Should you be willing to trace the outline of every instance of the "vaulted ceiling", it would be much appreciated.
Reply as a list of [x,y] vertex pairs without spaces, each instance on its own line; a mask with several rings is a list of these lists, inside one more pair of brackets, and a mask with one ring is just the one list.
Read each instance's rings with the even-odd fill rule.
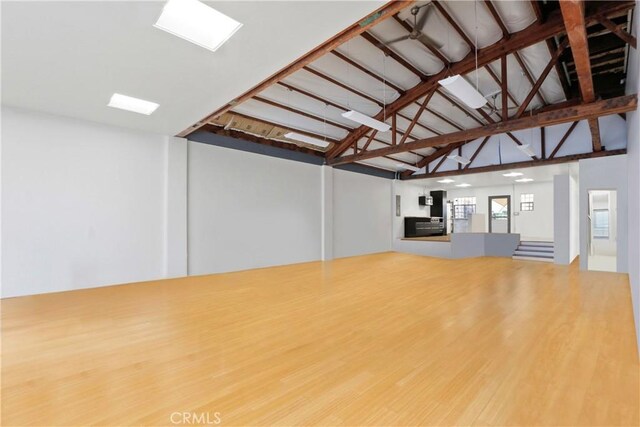
[[[446,155],[474,147],[467,156],[473,161],[492,135],[503,134],[514,146],[525,145],[516,132],[533,127],[565,126],[554,149],[537,148],[537,155],[523,159],[533,162],[571,160],[555,156],[582,119],[588,122],[593,143],[584,155],[617,154],[602,148],[598,117],[634,110],[638,101],[634,96],[624,97],[624,82],[629,49],[635,49],[636,39],[628,33],[635,2],[617,1],[564,1],[561,9],[558,2],[536,1],[434,1],[425,2],[390,2],[362,21],[350,27],[291,65],[183,132],[182,137],[200,129],[325,157],[327,164],[362,163],[385,169],[396,170],[406,164],[405,177],[429,176],[436,172]],[[489,101],[483,108],[473,110],[441,87],[437,81],[459,73]],[[356,110],[392,125],[390,132],[378,132],[341,116],[347,110]],[[289,139],[284,135],[291,131],[327,142],[326,148]],[[475,169],[469,166],[459,167],[461,173]],[[411,9],[419,6],[415,19]]]

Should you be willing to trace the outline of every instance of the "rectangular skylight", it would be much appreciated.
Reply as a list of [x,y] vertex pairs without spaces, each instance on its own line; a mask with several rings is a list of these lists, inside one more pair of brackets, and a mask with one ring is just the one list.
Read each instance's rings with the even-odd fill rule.
[[128,96],[116,93],[114,93],[107,106],[150,116],[159,106],[159,104],[152,102]]
[[242,24],[210,7],[196,0],[169,0],[165,5],[161,15],[154,26],[209,50],[215,51],[230,38],[233,34],[241,28]]
[[284,136],[289,139],[295,140],[316,146],[322,147],[324,148],[330,145],[330,141],[321,140],[316,138],[310,137],[306,135],[295,132],[287,132]]
[[359,112],[354,110],[351,110],[340,114],[344,117],[351,120],[366,126],[377,130],[381,132],[388,132],[391,126],[381,121],[376,120],[371,117]]

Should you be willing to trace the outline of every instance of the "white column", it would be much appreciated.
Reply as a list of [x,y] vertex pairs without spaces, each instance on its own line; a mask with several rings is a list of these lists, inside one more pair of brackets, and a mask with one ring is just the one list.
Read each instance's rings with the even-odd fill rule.
[[167,137],[165,143],[165,171],[164,226],[165,230],[164,265],[164,273],[166,278],[187,276],[187,196],[187,158],[188,142],[185,138]]
[[321,167],[321,204],[322,212],[321,219],[322,223],[321,232],[321,259],[325,261],[333,259],[333,167],[325,165]]

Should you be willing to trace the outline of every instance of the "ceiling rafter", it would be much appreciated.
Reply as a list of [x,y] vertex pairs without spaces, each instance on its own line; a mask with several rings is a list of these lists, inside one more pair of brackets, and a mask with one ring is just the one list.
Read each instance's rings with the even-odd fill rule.
[[261,96],[254,96],[252,99],[265,104],[270,105],[283,110],[323,123],[327,125],[331,126],[348,131],[350,131],[354,128],[330,120],[298,109],[290,106],[284,105],[272,100],[265,98]]
[[486,136],[482,141],[474,152],[468,164],[465,165],[463,169],[467,169],[471,166],[478,155],[482,150],[491,137],[492,136]]
[[623,41],[628,44],[635,49],[637,49],[637,39],[632,35],[623,29],[624,25],[617,25],[607,17],[601,16],[599,19],[600,23],[608,29],[612,33],[619,37]]
[[381,41],[376,38],[368,32],[364,32],[360,35],[375,47],[377,48],[390,57],[417,76],[422,80],[425,80],[429,77],[407,60],[394,51],[388,47]]
[[176,136],[184,137],[206,124],[210,120],[220,116],[226,112],[230,111],[233,107],[245,101],[281,80],[299,70],[304,66],[313,62],[332,50],[364,32],[380,22],[389,18],[412,3],[411,1],[390,1],[379,8],[358,22],[354,23],[346,29],[311,51],[304,55],[293,63],[284,68],[217,110],[182,132]]
[[[564,0],[560,5],[574,61],[583,102],[593,102],[595,99],[595,92],[591,68],[588,39],[587,41],[587,26],[585,20],[585,6],[583,0]],[[592,118],[588,121],[592,139],[592,143],[593,151],[601,151],[602,147],[601,143],[599,125],[597,118]],[[600,23],[602,15],[597,18]]]
[[[240,113],[232,110],[227,113],[232,116],[236,116],[244,119],[261,123],[271,126],[276,127],[301,134],[307,136],[321,140],[325,140],[334,143],[340,142],[335,138],[325,136],[287,125],[274,122],[266,119],[258,118],[252,116],[244,113]],[[232,119],[229,123],[232,123]],[[212,123],[207,123],[210,124],[216,124]],[[229,124],[227,124],[227,128]]]
[[[502,56],[535,44],[564,32],[565,29],[561,14],[557,12],[551,13],[544,23],[535,23],[525,29],[511,34],[509,39],[478,50],[478,65],[483,66],[496,60]],[[410,89],[387,107],[387,112],[392,113],[401,109],[428,93],[439,81],[448,74],[465,74],[475,69],[475,58],[474,54],[468,54],[464,59],[452,64],[449,69],[432,76]],[[613,14],[623,13],[634,7],[635,2],[631,1],[623,2],[608,2],[586,18],[586,25],[595,25],[598,21],[594,18],[599,15],[609,16]],[[351,144],[354,139],[359,139],[368,129],[364,126],[360,126],[327,153],[327,157],[330,161],[343,153]],[[373,118],[380,119],[381,113]]]
[[514,169],[517,168],[519,169],[553,164],[557,164],[573,162],[583,159],[620,155],[626,154],[627,149],[618,149],[618,150],[591,152],[571,155],[542,160],[535,160],[477,167],[468,169],[445,171],[432,174],[416,174],[402,178],[406,180],[432,178],[441,178],[469,174],[474,173],[491,172]]
[[555,148],[548,157],[548,159],[553,159],[557,153],[577,126],[579,123],[579,121],[577,121],[572,123],[572,124],[565,133]]
[[[304,90],[284,82],[278,82],[278,84],[288,89],[302,94],[308,97],[316,100],[330,106],[343,111],[348,111],[349,109],[344,106],[329,100],[323,98],[310,92]],[[389,145],[385,141],[378,139],[374,139],[374,141],[382,144]],[[410,136],[414,141],[417,137]],[[409,153],[418,155],[420,154],[411,152]],[[402,114],[401,117],[406,118]],[[433,132],[432,132],[438,134],[442,133]]]
[[231,129],[207,123],[199,129],[200,130],[220,135],[264,145],[290,150],[319,157],[323,157],[324,153],[320,151],[291,143],[273,139],[261,137],[253,134],[248,134],[239,130]]
[[549,74],[551,70],[556,64],[567,45],[566,39],[564,42],[560,43],[560,45],[541,74],[538,79],[535,83],[527,96],[520,106],[520,107],[515,115],[516,119],[522,116],[533,98],[539,91],[546,78]]
[[637,106],[637,95],[633,94],[564,108],[559,108],[519,118],[512,118],[507,121],[490,124],[485,126],[447,134],[406,143],[400,146],[368,151],[357,156],[346,156],[330,159],[326,162],[331,165],[348,163],[374,157],[406,151],[410,149],[415,150],[463,141],[468,141],[491,135],[543,126],[548,126],[580,120],[584,120],[635,110]]
[[[418,39],[415,40],[415,41],[426,48],[430,52],[443,63],[445,67],[450,66],[450,60],[441,52],[436,48]],[[413,26],[402,19],[397,14],[392,18],[398,23],[409,33],[412,33],[414,30]]]

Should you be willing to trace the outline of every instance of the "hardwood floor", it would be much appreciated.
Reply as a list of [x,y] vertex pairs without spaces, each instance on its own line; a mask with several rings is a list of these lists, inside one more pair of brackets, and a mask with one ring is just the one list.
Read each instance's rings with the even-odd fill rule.
[[448,260],[393,253],[273,268],[2,300],[2,425],[174,425],[205,421],[222,425],[449,425],[606,426],[639,424],[639,370],[627,275],[580,271],[576,268],[501,258]]

